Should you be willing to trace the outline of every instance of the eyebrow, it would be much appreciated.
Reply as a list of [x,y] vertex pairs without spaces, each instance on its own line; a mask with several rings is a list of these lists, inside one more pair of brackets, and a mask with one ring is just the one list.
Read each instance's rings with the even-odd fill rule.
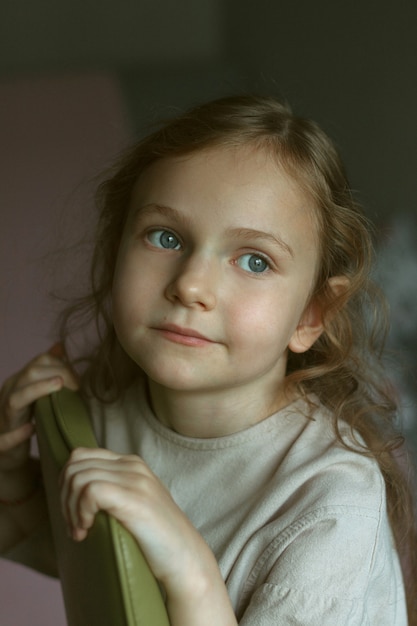
[[135,208],[133,212],[134,219],[151,214],[158,214],[164,217],[170,218],[175,220],[188,226],[189,220],[183,214],[176,209],[172,207],[167,206],[154,203],[149,203],[149,204]]
[[[235,238],[239,238],[250,241],[260,241],[269,243],[279,247],[284,253],[294,258],[294,253],[292,249],[280,236],[271,233],[250,228],[231,228],[226,231],[228,235]],[[185,225],[189,225],[189,219],[176,209],[165,205],[151,203],[144,206],[140,206],[134,210],[133,214],[134,218],[144,215],[145,216],[149,214],[156,213],[162,216],[173,219]]]
[[235,229],[229,229],[228,233],[233,236],[252,241],[257,241],[257,240],[265,242],[270,243],[277,246],[286,254],[294,258],[294,253],[291,247],[280,237],[271,233],[266,232],[248,228],[237,228]]

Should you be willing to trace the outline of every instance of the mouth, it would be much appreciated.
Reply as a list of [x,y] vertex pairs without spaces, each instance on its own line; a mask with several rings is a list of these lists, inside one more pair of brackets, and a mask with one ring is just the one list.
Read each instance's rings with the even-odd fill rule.
[[172,324],[164,324],[153,329],[161,334],[165,338],[176,343],[191,346],[201,346],[216,343],[194,329],[185,328]]

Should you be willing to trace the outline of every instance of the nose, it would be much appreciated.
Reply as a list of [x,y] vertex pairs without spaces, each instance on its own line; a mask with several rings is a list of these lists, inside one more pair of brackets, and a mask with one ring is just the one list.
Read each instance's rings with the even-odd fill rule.
[[172,302],[178,302],[187,307],[198,308],[204,310],[212,310],[216,305],[217,298],[216,295],[219,270],[215,261],[210,259],[195,255],[183,259],[173,279],[168,285],[165,292],[166,297]]

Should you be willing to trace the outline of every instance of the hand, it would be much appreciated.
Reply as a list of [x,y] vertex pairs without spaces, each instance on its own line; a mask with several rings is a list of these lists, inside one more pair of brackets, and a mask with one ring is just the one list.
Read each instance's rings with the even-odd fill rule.
[[172,626],[208,626],[214,624],[225,626],[238,626],[226,588],[213,553],[200,535],[174,501],[168,491],[140,457],[132,455],[120,455],[108,450],[79,448],[73,452],[63,472],[61,500],[63,512],[71,535],[77,541],[83,540],[94,522],[95,516],[99,510],[103,510],[115,517],[137,540],[154,575],[164,587],[167,597],[167,609]]
[[120,455],[108,450],[100,449],[80,449],[73,452],[62,476],[62,508],[72,537],[78,541],[83,540],[94,522],[95,515],[101,509],[110,514],[132,533],[139,544],[155,576],[166,588],[178,584],[184,575],[189,576],[193,569],[191,561],[208,550],[207,545],[188,519],[176,504],[168,491],[140,457],[132,455]]
[[11,472],[19,469],[27,463],[29,455],[30,439],[35,430],[32,421],[32,405],[36,400],[65,386],[75,390],[78,386],[77,377],[65,362],[63,350],[58,343],[51,351],[35,358],[16,374],[6,380],[0,391],[0,472]]

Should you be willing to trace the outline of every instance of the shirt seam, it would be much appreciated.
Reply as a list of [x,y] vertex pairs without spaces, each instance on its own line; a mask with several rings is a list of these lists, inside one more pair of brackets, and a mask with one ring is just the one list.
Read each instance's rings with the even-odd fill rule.
[[[319,507],[310,511],[287,526],[283,531],[268,544],[253,567],[247,579],[242,592],[242,599],[253,593],[253,586],[261,571],[271,554],[279,548],[280,553],[284,550],[287,545],[305,530],[312,527],[315,523],[325,521],[334,521],[344,516],[349,516],[370,519],[377,523],[374,545],[370,561],[370,566],[368,574],[372,571],[372,565],[374,561],[375,547],[380,527],[380,508],[378,511],[370,508],[345,505],[329,505],[331,506]],[[270,584],[274,585],[274,583],[262,583],[265,584]],[[370,512],[375,511],[374,515]],[[290,588],[295,590],[298,588]]]

